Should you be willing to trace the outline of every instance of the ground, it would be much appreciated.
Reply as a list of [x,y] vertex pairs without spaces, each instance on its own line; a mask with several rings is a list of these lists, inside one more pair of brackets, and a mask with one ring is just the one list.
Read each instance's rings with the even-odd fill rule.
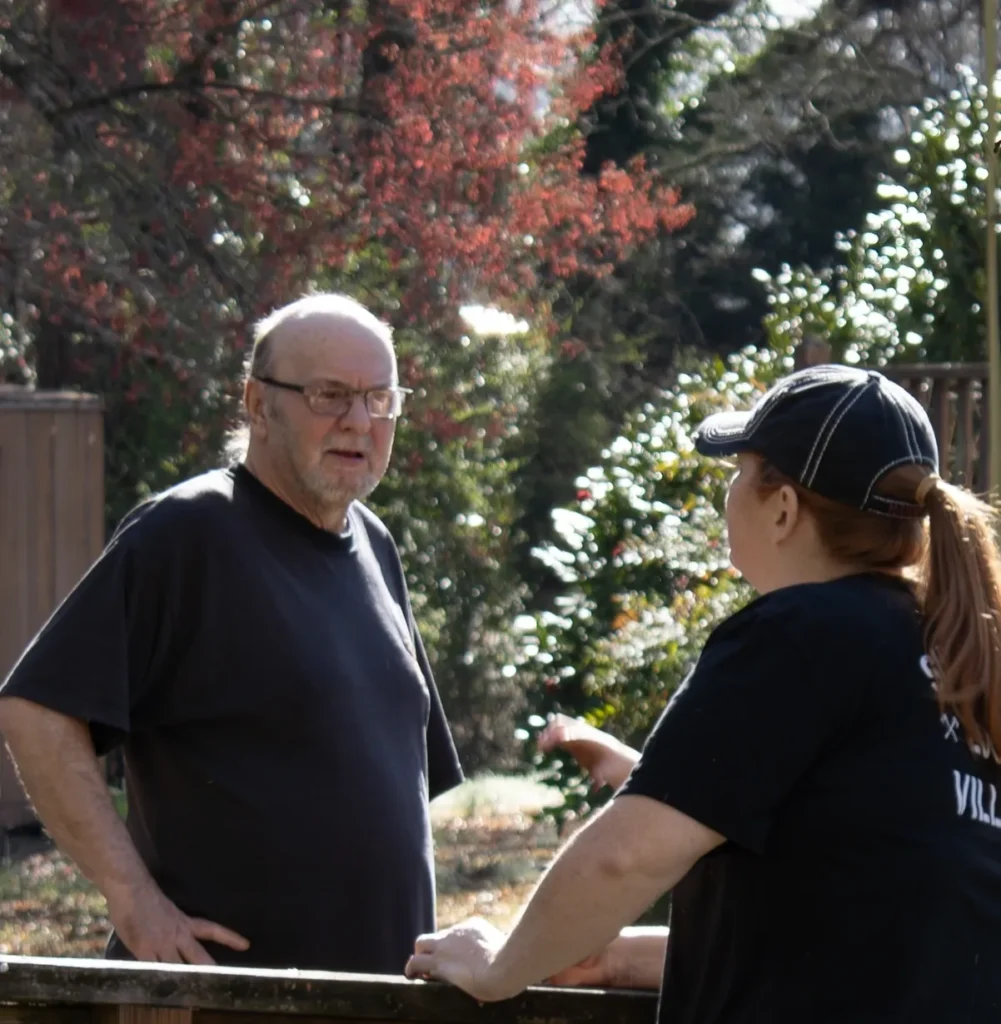
[[[536,812],[559,796],[528,779],[488,777],[472,780],[438,800],[431,809],[435,834],[440,926],[477,914],[503,927],[509,924],[556,850],[558,839],[554,825],[538,821]],[[0,870],[0,954],[85,957],[102,955],[109,928],[104,900],[67,860],[46,843],[35,843],[35,850],[21,842],[15,849],[15,857]]]

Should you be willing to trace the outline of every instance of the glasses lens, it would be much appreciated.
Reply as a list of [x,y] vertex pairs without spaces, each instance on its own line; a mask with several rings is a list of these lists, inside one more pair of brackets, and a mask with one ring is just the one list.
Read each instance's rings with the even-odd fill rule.
[[[360,397],[361,393],[343,389],[322,387],[308,387],[306,393],[311,408],[316,414],[338,418],[345,416],[350,410],[356,397]],[[402,394],[393,388],[375,389],[364,393],[364,398],[369,415],[377,419],[392,419],[398,416],[402,408]]]
[[388,419],[398,416],[401,404],[399,394],[391,389],[378,389],[367,392],[367,406],[369,413],[373,418]]
[[346,414],[350,407],[353,396],[349,393],[335,389],[322,389],[312,393],[310,403],[313,411],[320,415],[340,417]]

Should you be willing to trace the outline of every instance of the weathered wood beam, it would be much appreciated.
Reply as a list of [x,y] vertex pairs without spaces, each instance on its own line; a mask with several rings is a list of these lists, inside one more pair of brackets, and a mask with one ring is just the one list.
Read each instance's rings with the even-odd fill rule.
[[86,1024],[267,1024],[260,1015],[295,1017],[297,1024],[324,1024],[330,1020],[358,1022],[412,1022],[416,1024],[593,1024],[649,1024],[654,1020],[656,996],[651,992],[604,991],[537,987],[508,1002],[480,1005],[459,990],[442,984],[410,981],[400,976],[355,975],[310,971],[204,967],[97,960],[0,956],[0,1024],[84,1024],[78,1008],[94,1008]]

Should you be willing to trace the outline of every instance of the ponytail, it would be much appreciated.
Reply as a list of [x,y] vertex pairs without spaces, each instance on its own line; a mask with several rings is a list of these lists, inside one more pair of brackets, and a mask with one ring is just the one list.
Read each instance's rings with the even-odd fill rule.
[[928,476],[919,486],[928,514],[928,543],[919,567],[926,647],[935,669],[939,701],[943,707],[950,707],[959,719],[970,742],[976,743],[986,752],[1001,752],[1001,559],[995,534],[995,514],[992,508],[967,491]]

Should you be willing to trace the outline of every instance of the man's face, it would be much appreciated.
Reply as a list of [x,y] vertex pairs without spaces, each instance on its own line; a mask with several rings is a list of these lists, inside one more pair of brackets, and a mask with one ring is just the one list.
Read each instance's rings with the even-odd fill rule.
[[[314,413],[303,395],[255,382],[254,387],[264,388],[265,434],[262,455],[311,500],[322,508],[345,508],[353,500],[364,498],[374,490],[387,470],[395,433],[395,420],[370,417],[363,396],[356,396],[349,409],[339,417]],[[396,384],[394,355],[388,343],[352,320],[324,314],[287,322],[274,339],[274,357],[268,375],[281,382],[303,385],[318,381],[337,387],[362,391]]]

